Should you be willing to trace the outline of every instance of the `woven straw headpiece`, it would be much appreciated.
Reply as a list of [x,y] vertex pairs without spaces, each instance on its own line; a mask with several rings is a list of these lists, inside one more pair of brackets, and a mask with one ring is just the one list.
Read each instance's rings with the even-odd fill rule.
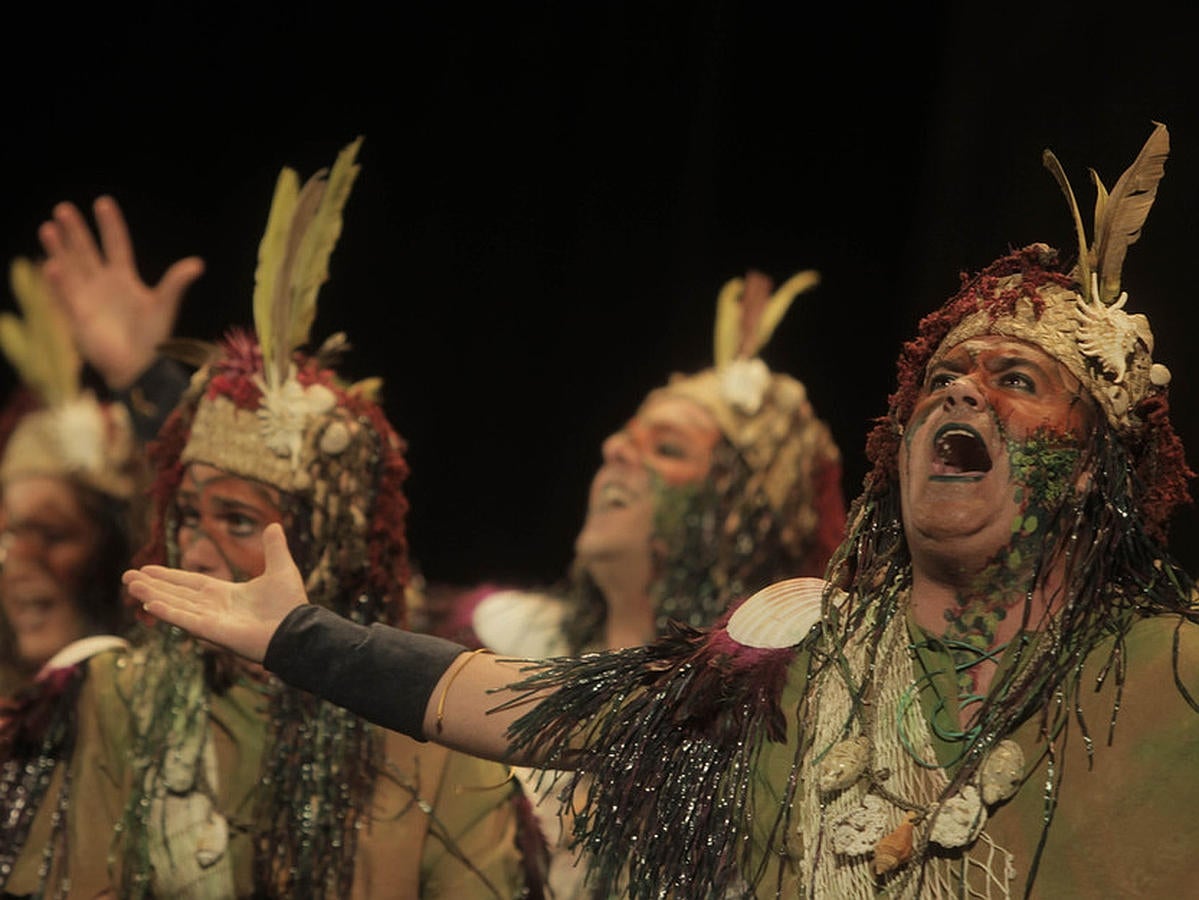
[[8,313],[0,314],[0,345],[25,386],[42,402],[42,407],[21,415],[6,443],[0,463],[0,482],[6,483],[17,477],[36,475],[68,477],[92,489],[123,500],[131,500],[139,484],[138,451],[129,412],[119,403],[100,403],[92,392],[80,387],[82,365],[63,314],[56,304],[39,266],[20,257],[10,267],[10,285],[24,318]]
[[[1043,160],[1061,186],[1071,209],[1079,241],[1079,260],[1069,279],[1029,278],[1018,272],[990,282],[975,281],[957,299],[973,294],[979,308],[949,331],[928,365],[933,366],[946,351],[965,340],[983,334],[1003,335],[1032,342],[1063,364],[1081,382],[1118,433],[1137,432],[1144,424],[1137,411],[1146,398],[1168,386],[1170,374],[1166,366],[1152,362],[1153,336],[1146,316],[1125,312],[1127,293],[1120,291],[1120,275],[1127,247],[1136,241],[1155,196],[1169,150],[1168,131],[1159,123],[1132,165],[1125,171],[1109,194],[1093,170],[1092,177],[1097,189],[1094,238],[1089,247],[1072,189],[1056,157],[1046,149]],[[1047,245],[1039,244],[1025,249],[1029,262],[1048,269],[1057,256]]]

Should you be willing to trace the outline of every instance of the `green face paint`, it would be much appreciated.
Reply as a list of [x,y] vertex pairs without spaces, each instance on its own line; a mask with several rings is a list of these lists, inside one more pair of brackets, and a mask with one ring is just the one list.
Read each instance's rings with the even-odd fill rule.
[[1031,585],[1032,566],[1055,541],[1052,524],[1063,504],[1073,498],[1081,452],[1076,438],[1043,428],[1023,441],[1007,441],[1014,496],[1020,510],[1012,521],[1010,541],[980,574],[972,588],[958,595],[958,605],[945,613],[947,625],[944,637],[962,645],[957,655],[964,689],[969,680],[969,668],[994,647],[1000,626],[1015,605],[1023,601]]

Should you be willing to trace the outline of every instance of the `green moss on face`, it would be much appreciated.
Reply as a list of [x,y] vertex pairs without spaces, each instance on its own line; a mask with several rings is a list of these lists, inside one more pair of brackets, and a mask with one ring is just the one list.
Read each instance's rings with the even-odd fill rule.
[[982,655],[995,647],[999,627],[1010,611],[1023,602],[1028,591],[1034,562],[1041,558],[1056,538],[1051,529],[1058,510],[1073,496],[1081,454],[1076,439],[1043,429],[1022,442],[1008,441],[1008,450],[1014,494],[1020,509],[1011,525],[1011,539],[968,589],[959,594],[957,606],[945,614],[947,626],[943,637],[962,645],[956,654],[963,691],[970,692],[969,671]]

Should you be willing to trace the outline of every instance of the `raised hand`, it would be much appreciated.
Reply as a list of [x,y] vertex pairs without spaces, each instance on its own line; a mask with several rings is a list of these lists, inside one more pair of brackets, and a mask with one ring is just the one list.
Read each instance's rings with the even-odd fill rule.
[[288,550],[282,526],[274,522],[263,531],[265,570],[263,575],[243,583],[231,582],[196,573],[154,565],[126,571],[122,578],[131,596],[142,604],[147,612],[200,638],[219,645],[253,662],[261,662],[275,630],[292,609],[307,602],[303,580]]
[[128,228],[117,202],[104,195],[94,202],[94,214],[101,242],[99,247],[78,208],[66,201],[55,205],[52,219],[39,227],[38,236],[47,257],[44,265],[46,276],[69,318],[80,355],[102,376],[111,389],[127,389],[155,360],[158,346],[171,336],[182,297],[191,284],[203,273],[204,265],[200,257],[187,257],[172,264],[154,287],[145,284],[138,273]]

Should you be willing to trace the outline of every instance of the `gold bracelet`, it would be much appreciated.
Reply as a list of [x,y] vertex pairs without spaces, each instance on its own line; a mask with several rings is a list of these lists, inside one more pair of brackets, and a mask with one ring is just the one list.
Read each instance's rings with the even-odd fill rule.
[[470,652],[457,666],[447,681],[440,694],[437,707],[435,726],[438,736],[443,732],[443,726],[444,708],[448,691],[454,681],[470,662],[479,654],[492,652],[489,648],[481,647]]

